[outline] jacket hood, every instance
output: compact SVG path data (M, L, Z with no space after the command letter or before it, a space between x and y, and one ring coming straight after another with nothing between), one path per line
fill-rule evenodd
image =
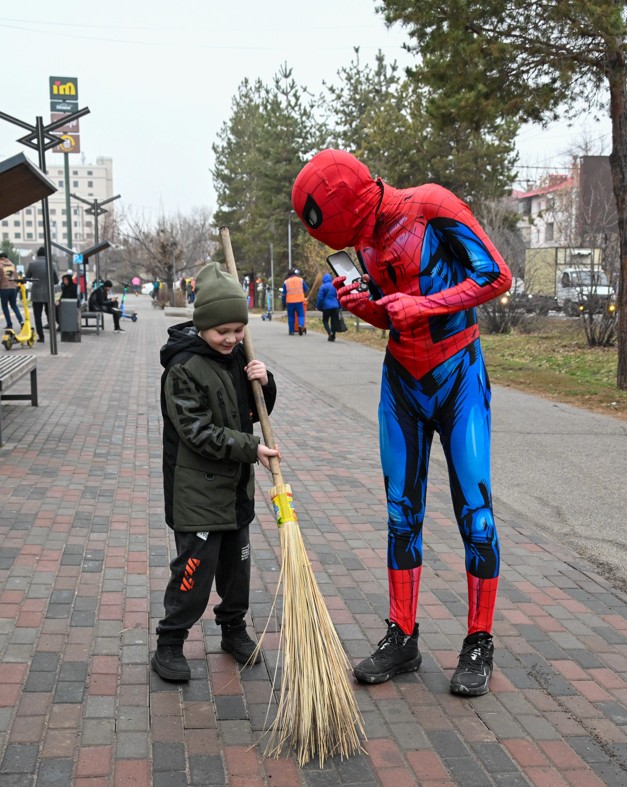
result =
M229 365L237 348L229 355L224 355L213 350L199 335L198 330L191 321L168 327L168 341L160 348L160 362L165 369L176 354L183 352L206 356L225 365Z
M378 179L373 179L367 167L350 153L333 149L326 149L315 155L303 168L296 179L292 191L292 203L295 211L311 235L318 240L337 250L363 243L372 233L378 208L382 197L383 183Z
M323 275L322 282L324 284L333 282L332 281L332 277L330 273L326 273Z

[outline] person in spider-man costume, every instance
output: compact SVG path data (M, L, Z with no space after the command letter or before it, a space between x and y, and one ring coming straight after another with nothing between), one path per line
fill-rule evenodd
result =
M370 291L359 292L359 281L345 287L343 276L334 280L341 306L376 327L390 331L383 369L379 410L380 450L388 507L388 577L390 604L388 631L372 655L353 668L358 682L380 683L398 673L418 670L422 659L418 647L417 613L422 561L422 538L429 456L434 434L438 432L447 460L453 506L464 547L468 594L468 630L450 686L453 693L474 696L487 693L493 660L492 629L499 573L499 544L492 508L490 477L490 386L481 351L475 307L509 290L511 272L464 202L440 185L430 184L399 190L372 176L365 165L348 152L326 149L314 156L300 171L292 190L292 205L311 235L335 250L354 246Z

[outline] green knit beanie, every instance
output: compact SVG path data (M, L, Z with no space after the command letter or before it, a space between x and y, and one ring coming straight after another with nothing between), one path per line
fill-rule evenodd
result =
M218 263L210 262L200 270L195 280L195 295L193 315L194 325L200 330L204 330L228 323L248 323L248 309L246 296L241 286L231 275L222 271Z

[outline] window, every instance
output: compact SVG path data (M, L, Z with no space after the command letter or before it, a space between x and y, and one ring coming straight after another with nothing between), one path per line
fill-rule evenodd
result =
M554 224L552 223L547 223L545 226L545 241L549 242L554 240Z
M33 226L33 222L32 220L28 220L25 222L27 227L31 227Z
M72 175L74 176L78 176L79 174L78 170L72 170Z
M19 227L21 226L21 222L18 220L14 220L13 225L15 227Z
M26 211L25 211L27 215L28 215L32 214L32 210L31 208L27 208Z
M33 239L33 233L31 232L29 233L27 233L26 236L27 239Z
M87 184L88 188L93 188L93 181L91 180L89 180Z
M93 176L93 170L87 170L87 176Z
M9 238L9 234L5 232L3 232L3 240L8 240Z
M52 216L56 214L56 208L51 208L50 212Z
M59 179L58 184L59 187L63 187L64 183L64 181Z
M78 186L79 188L79 181L75 180L74 182L73 180L73 187L77 188Z
M15 238L17 239L21 239L21 234L20 232L16 232L15 234Z

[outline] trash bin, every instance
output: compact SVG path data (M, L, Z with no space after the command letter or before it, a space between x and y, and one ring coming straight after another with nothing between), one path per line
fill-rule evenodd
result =
M73 298L71 299L61 299L59 303L59 321L61 336L61 341L72 342L81 342L80 321L80 314L77 300Z

